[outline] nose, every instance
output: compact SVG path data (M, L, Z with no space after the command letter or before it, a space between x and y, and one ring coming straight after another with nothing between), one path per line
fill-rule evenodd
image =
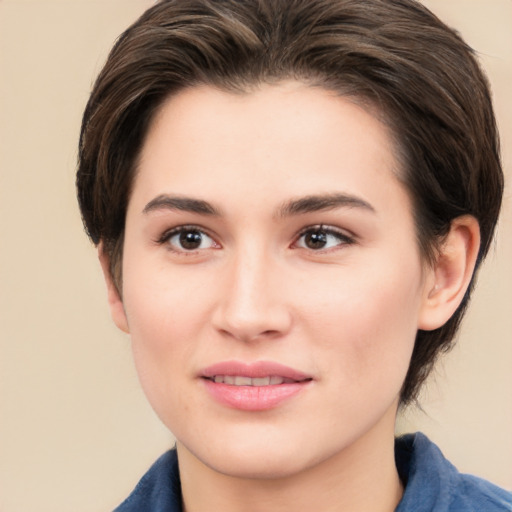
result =
M240 341L248 342L266 339L276 339L283 336L290 330L292 323L291 309L286 298L286 291L283 280L283 274L278 265L271 257L266 257L259 251L246 251L227 264L224 285L220 287L219 300L213 315L214 328L224 335Z

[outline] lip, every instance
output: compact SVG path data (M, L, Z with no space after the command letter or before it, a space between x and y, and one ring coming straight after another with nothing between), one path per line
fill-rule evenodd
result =
M311 385L313 379L311 375L306 374L295 369L275 362L267 361L260 361L249 364L236 361L227 361L212 365L202 370L199 376L203 382L206 389L212 398L224 406L245 411L262 411L276 408L284 402L291 399ZM285 383L265 386L249 385L238 386L221 383L217 383L212 380L216 375L235 376L243 376L253 378L260 378L276 376L286 379Z
M255 378L260 378L273 375L296 381L302 381L313 377L295 369L276 362L268 361L259 361L249 364L237 361L225 361L210 366L202 370L200 376L206 378L211 378L217 375L237 375Z

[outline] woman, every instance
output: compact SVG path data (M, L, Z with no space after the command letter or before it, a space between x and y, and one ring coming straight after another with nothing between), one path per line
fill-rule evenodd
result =
M114 323L131 336L136 366L144 390L155 411L177 439L176 449L161 457L118 510L339 510L406 511L511 510L512 498L507 492L474 477L460 475L421 433L394 441L396 411L414 400L440 352L449 348L465 310L477 270L491 242L500 207L503 185L494 117L486 81L467 45L416 1L346 0L182 0L157 3L120 37L97 81L83 117L77 182L79 199L86 230L98 246Z

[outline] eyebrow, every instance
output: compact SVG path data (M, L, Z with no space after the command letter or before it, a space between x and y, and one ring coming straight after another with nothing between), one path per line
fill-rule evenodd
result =
M347 208L360 208L376 214L376 212L372 205L359 197L343 193L331 193L333 194L313 195L307 196L289 201L283 204L278 210L278 216L283 217L314 212L331 210L344 207Z
M220 216L220 212L216 208L206 201L187 197L173 196L164 194L158 196L145 205L142 213L147 213L158 210L175 210L196 213L201 215L214 216Z
M364 200L356 196L342 193L331 193L333 194L311 195L288 201L281 205L277 211L277 217L286 217L313 212L331 210L339 208L360 208L375 213L375 210L371 204ZM166 195L162 194L153 199L144 207L143 212L146 214L153 211L162 210L177 210L209 216L221 216L220 211L207 201L188 197Z

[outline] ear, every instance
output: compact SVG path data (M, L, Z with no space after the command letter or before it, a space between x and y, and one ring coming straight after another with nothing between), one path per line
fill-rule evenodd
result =
M100 242L98 249L98 256L102 269L107 289L108 300L111 316L116 326L124 332L129 334L129 327L121 296L113 280L110 269L110 258L104 250L103 243Z
M463 299L473 274L480 245L480 232L478 222L473 216L467 215L456 218L452 221L450 230L440 249L435 263L428 271L426 281L425 295L420 313L418 328L424 330L434 330L445 324L457 309Z

